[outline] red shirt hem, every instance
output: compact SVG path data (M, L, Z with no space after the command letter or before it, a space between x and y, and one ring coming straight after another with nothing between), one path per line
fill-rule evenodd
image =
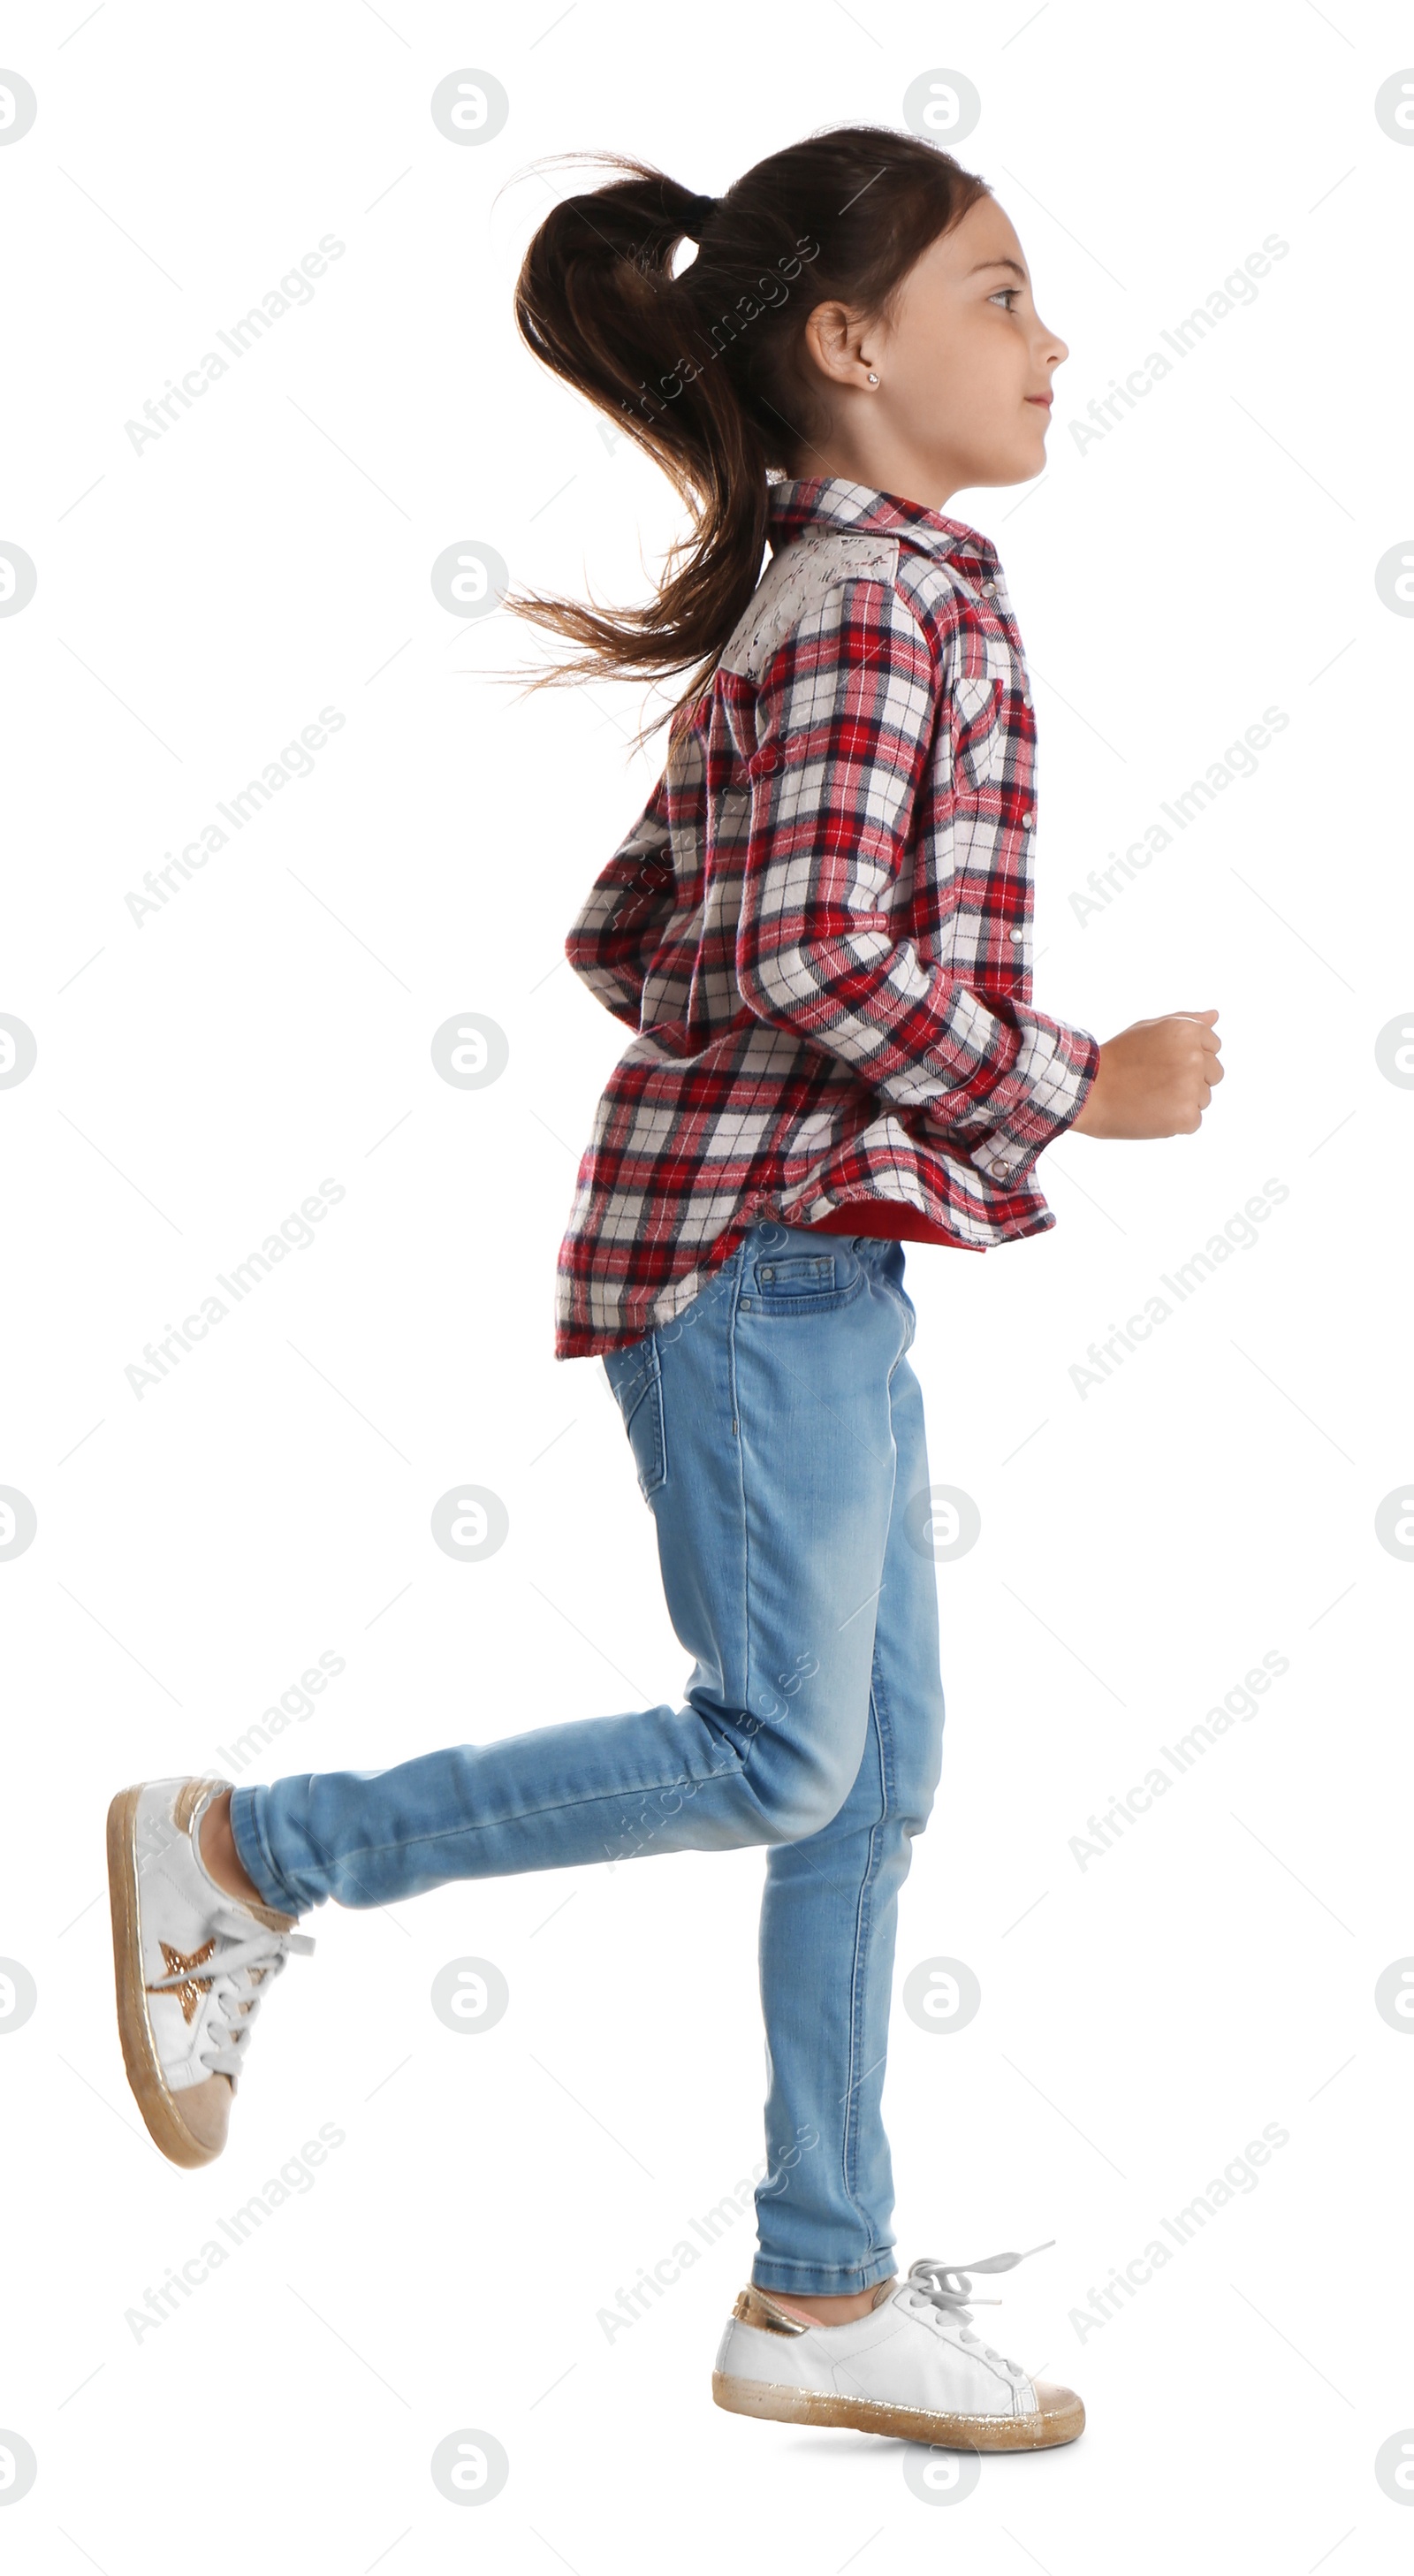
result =
M806 1229L880 1239L934 1243L950 1248L962 1248L955 1239L905 1203L878 1198L871 1198L845 1202Z

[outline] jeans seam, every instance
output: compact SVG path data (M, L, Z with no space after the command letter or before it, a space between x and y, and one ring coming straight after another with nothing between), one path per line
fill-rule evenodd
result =
M853 2071L859 2054L861 2010L860 1965L872 1920L872 1890L876 1874L880 1832L891 1814L894 1787L891 1734L886 1697L877 1674L877 1610L876 1643L870 1660L869 1723L877 1746L881 1815L870 1831L868 1853L861 1879L850 1984L850 2022L848 2067L850 2082L843 2142L842 2184L851 2207L856 2210L872 2245L875 2231L857 2194L858 2088ZM897 1449L895 1445L893 1482L887 1524L891 1523L897 1495Z
M894 1300L899 1309L904 1330L904 1337L899 1351L888 1373L888 1386L892 1391L893 1379L900 1364L912 1348L916 1334L916 1314L905 1290L883 1276L882 1270L879 1275L880 1283Z
M745 1238L738 1250L741 1256L734 1285L727 1331L728 1370L732 1433L736 1448L741 1538L742 1586L742 1630L741 1653L743 1714L750 1716L752 1706L752 1636L751 1603L752 1557L745 1480L745 1441L741 1432L740 1398L737 1365L737 1327L741 1280L746 1271ZM747 1768L747 1755L741 1756L744 1775Z
M666 1432L666 1412L662 1380L661 1354L656 1331L649 1338L651 1353L651 1384L648 1396L643 1400L651 1400L654 1406L657 1449L657 1473L652 1484L642 1486L645 1501L651 1504L653 1497L667 1484L669 1471Z
M740 1777L750 1786L745 1759L738 1757L723 1767L700 1776L685 1773L658 1783L637 1783L631 1791L606 1790L590 1796L565 1799L522 1810L515 1819L516 1823L607 1802L614 1797L661 1795L664 1791L688 1786L702 1787L730 1777ZM403 1851L473 1833L500 1830L507 1820L502 1818L479 1823L469 1821L376 1845L351 1846L335 1855L336 1866L352 1866L356 1861L374 1858L387 1851ZM281 1883L286 1884L283 1873L275 1872ZM259 1793L254 1784L249 1793L253 1797ZM261 1847L266 1848L262 1832Z
M861 1966L872 1924L872 1890L877 1871L880 1832L889 1815L889 1782L884 1730L871 1677L870 1704L870 1728L877 1746L882 1814L870 1830L868 1852L860 1883L850 1981L848 2065L849 2085L842 2145L842 2186L872 2249L876 2230L858 2195L857 2153L858 2149L859 2085L876 2070L868 2069L864 2078L855 2079L854 2070L861 2052L862 2019Z

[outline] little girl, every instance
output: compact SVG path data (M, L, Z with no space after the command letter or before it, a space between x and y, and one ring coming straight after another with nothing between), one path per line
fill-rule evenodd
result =
M1035 1164L1058 1133L1151 1138L1195 1131L1221 1073L1212 1009L1141 1022L1103 1045L1031 1003L1035 714L1020 639L992 543L942 510L957 489L1028 482L1043 472L1053 373L1067 349L1036 313L1020 241L986 185L922 139L847 127L774 153L713 200L640 165L554 209L531 241L517 288L517 323L535 354L637 440L674 479L694 527L649 606L617 616L530 594L508 605L582 648L547 676L693 674L673 718L664 774L568 933L569 962L634 1035L600 1101L560 1260L557 1353L602 1355L655 1526L669 1613L693 1665L684 1701L423 1755L381 1772L299 1776L256 1788L197 1778L139 1784L113 1800L109 1839L120 2030L130 2082L156 2144L183 2166L219 2155L262 1995L289 1955L314 1948L293 1921L326 1899L365 1908L464 1879L692 1849L767 1846L759 1962L770 2066L757 2258L719 2345L713 2396L734 2411L983 2450L1044 2448L1076 2437L1084 2408L990 2347L971 2327L968 2274L1019 2262L895 2264L889 2151L881 2120L898 1892L937 1785L943 1716L927 1461L903 1243L985 1250L1051 1226Z

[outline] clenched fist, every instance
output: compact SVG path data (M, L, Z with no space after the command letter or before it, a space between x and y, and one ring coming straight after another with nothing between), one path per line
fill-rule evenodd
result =
M1214 1087L1223 1077L1215 1010L1170 1015L1138 1022L1100 1046L1098 1069L1080 1112L1071 1124L1074 1131L1109 1139L1150 1139L1197 1132Z

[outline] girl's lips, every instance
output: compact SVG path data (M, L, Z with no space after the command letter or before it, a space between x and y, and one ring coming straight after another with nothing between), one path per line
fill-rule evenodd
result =
M1053 401L1053 396L1047 394L1046 396L1025 398L1030 402L1049 409Z

